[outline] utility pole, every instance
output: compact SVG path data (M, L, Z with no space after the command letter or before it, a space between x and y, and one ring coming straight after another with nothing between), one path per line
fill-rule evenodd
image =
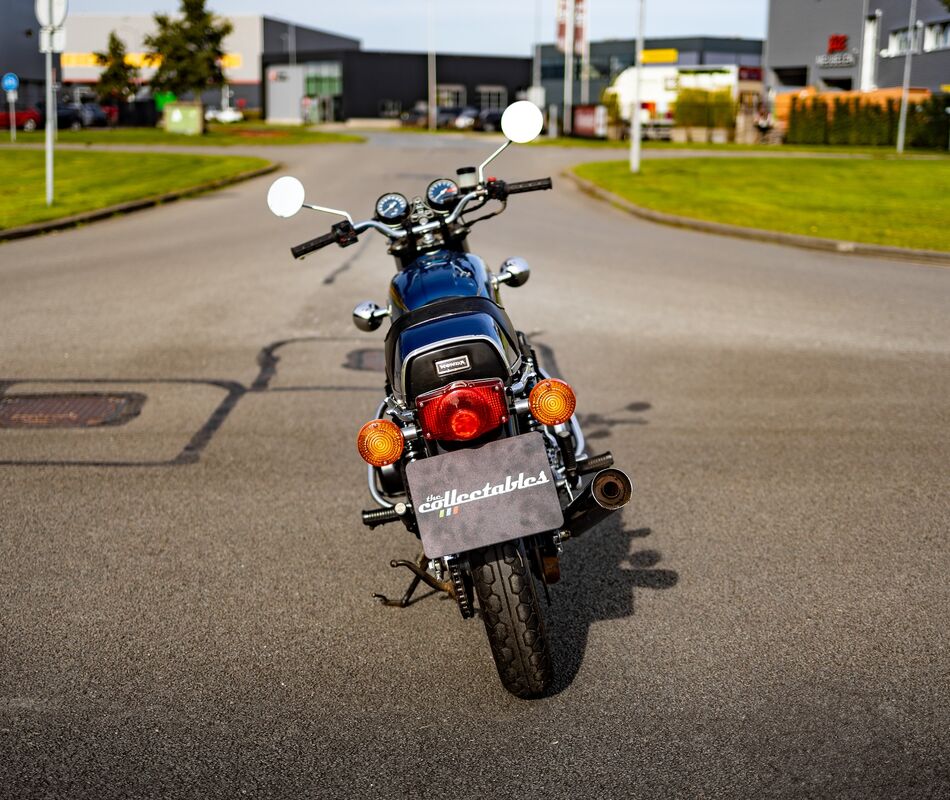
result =
M565 52L564 83L564 101L562 131L566 136L572 134L574 67L575 10L575 0L567 0L566 7L564 54Z
M436 57L434 43L432 0L427 1L427 23L428 57L428 128L434 131L437 127L437 92Z
M631 125L630 171L635 174L639 174L641 157L641 101L642 63L644 44L645 0L639 0L639 23L635 56L635 66L636 70L635 89Z
M64 49L65 41L63 26L67 13L67 0L35 0L35 14L40 26L40 51L45 54L46 103L45 138L46 192L46 203L48 207L53 204L54 190L54 156L53 152L57 114L57 105L55 101L52 60L53 52L61 53Z
M583 7L582 68L581 103L585 105L590 102L590 54L589 21L588 17L589 11L589 0L584 0Z
M905 58L902 89L902 95L897 140L897 154L904 153L911 70L912 56L916 35L916 6L917 0L911 0L908 28L908 35L907 52Z

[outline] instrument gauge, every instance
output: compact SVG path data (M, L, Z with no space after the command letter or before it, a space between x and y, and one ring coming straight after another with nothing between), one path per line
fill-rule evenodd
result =
M437 210L446 210L450 207L458 200L459 194L459 187L453 180L446 178L442 178L434 181L429 185L426 192L426 196L429 206Z
M409 210L409 203L406 197L398 193L387 193L380 197L377 201L375 208L377 218L388 224L395 224L400 222L407 217Z

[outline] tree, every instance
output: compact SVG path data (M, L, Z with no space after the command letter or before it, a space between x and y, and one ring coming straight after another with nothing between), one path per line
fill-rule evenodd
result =
M220 19L205 8L205 0L181 0L180 17L173 18L166 14L154 14L157 33L146 37L144 41L149 57L159 65L150 83L154 90L173 92L177 97L191 92L198 98L203 90L220 86L225 82L220 62L224 55L223 41L234 28L229 21Z
M138 68L127 62L127 53L125 45L113 30L109 36L106 52L98 52L94 53L97 63L105 68L101 74L96 89L96 93L101 102L128 100L134 96L137 90Z

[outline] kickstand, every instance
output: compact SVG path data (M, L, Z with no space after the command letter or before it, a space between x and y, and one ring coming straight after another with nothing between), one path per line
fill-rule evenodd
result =
M392 560L389 565L393 568L405 567L413 573L413 577L407 589L400 600L393 600L382 594L374 593L373 597L381 601L384 606L404 608L409 607L413 595L421 582L438 591L454 596L450 581L437 581L425 570L428 560L423 552L414 562L403 560Z

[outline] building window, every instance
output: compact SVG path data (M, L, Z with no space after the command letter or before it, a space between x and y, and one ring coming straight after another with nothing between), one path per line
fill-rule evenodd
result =
M892 57L906 55L911 45L911 37L909 29L903 28L892 32L889 36L888 47L881 55ZM916 36L914 36L913 48L915 53L919 52L919 43Z
M946 21L929 25L925 28L923 48L924 52L950 48L950 21Z
M807 67L784 67L782 68L774 68L774 72L780 85L794 87L803 87L807 85Z
M463 85L449 84L439 84L437 87L437 106L442 108L461 107L465 106L466 100L466 90Z
M503 86L492 86L482 85L476 87L479 108L483 110L503 110L507 105L507 89Z
M305 92L308 97L329 97L342 94L342 65L338 62L314 62L306 65Z
M398 118L402 111L402 105L399 100L387 99L379 100L378 109L379 107L379 116L383 118Z

